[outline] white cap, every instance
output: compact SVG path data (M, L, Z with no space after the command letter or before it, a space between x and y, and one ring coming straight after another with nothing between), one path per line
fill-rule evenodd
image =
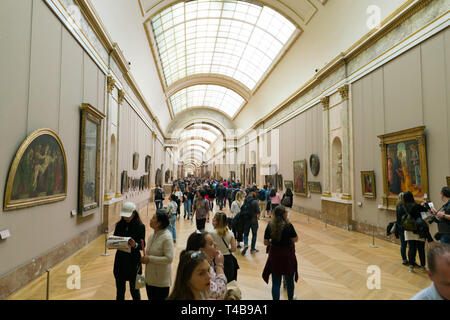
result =
M136 210L136 205L132 202L125 202L123 206L120 215L121 217L125 217L127 218L131 217L132 213Z

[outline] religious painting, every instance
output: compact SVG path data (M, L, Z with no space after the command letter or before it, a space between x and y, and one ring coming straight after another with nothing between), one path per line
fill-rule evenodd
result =
M64 200L67 193L67 168L65 152L61 141L56 133L50 129L40 129L31 133L23 142L16 153L9 171L6 187L3 207L5 211L19 209Z
M281 174L277 174L276 176L277 190L283 190L283 178Z
M312 154L310 157L310 168L313 175L313 176L317 176L319 173L320 169L320 165L319 156L316 154Z
M426 154L425 131L425 126L419 127L379 136L381 141L383 172L384 204L390 209L394 209L398 196L402 192L412 192L417 202L423 201L424 194L428 194L428 183Z
M121 177L121 194L123 194L127 192L128 190L128 178L127 171L123 171Z
M84 215L89 211L98 207L99 207L100 177L101 140L101 121L106 116L88 104L82 104L81 111L81 123L80 146L80 157L79 186L78 209L79 214Z
M137 170L138 169L139 161L139 153L135 152L133 155L133 170Z
M293 181L287 180L286 181L285 179L284 184L286 191L289 188L292 192L293 188Z
M162 186L162 178L161 169L158 168L156 171L155 178L155 184L158 186Z
M151 158L148 154L145 159L145 172L148 173L150 172L151 168Z
M293 165L294 173L294 193L295 193L302 196L307 196L307 162L305 158L304 160L294 161Z
M361 173L362 195L367 198L376 198L376 190L375 179L375 175L374 171L361 171Z
M321 184L320 182L308 182L308 187L310 192L313 193L321 194L322 193Z

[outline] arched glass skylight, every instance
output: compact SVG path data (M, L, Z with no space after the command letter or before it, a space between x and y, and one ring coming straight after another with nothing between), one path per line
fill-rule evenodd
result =
M184 154L188 154L190 152L195 151L193 152L197 151L200 151L202 153L206 153L207 150L204 148L198 145L192 145L185 148L183 151Z
M185 130L196 129L201 129L208 130L212 132L217 136L222 135L222 132L220 131L215 127L210 124L206 123L194 123L185 128Z
M202 147L206 150L208 150L210 146L210 144L204 141L200 140L187 140L180 145L182 146L188 146L197 145Z
M179 80L195 74L218 74L228 76L240 82L251 91L263 77L294 33L297 27L271 8L252 2L237 0L194 0L178 3L169 7L155 15L151 20L151 27L153 31L166 85L169 86Z
M186 109L194 107L211 107L222 111L231 117L233 117L245 101L241 96L232 90L229 89L222 86L214 85L194 85L181 90L177 92L170 97L170 105L171 103L173 113L176 114Z
M181 133L180 138L182 140L188 139L194 137L198 137L203 138L211 142L215 141L217 137L213 132L203 129L194 129L190 130L186 130Z

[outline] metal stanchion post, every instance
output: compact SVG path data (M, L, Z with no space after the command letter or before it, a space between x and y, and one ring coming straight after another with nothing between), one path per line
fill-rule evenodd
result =
M373 226L372 239L373 237L372 245L369 247L373 248L377 248L377 246L375 244L375 226Z
M103 256L110 256L110 255L107 251L107 245L106 247L108 232L108 230L105 230L105 246L104 253L100 255Z
M326 213L325 222L325 227L323 229L324 231L328 231L327 224L328 213Z
M49 300L49 291L50 287L49 289L50 277L50 269L47 269L47 279L46 294L46 300Z

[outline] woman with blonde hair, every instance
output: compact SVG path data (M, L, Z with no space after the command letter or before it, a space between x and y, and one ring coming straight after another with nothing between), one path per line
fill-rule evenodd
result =
M241 248L240 242L243 241L244 225L244 221L238 217L237 216L239 212L240 214L242 204L243 204L245 197L245 193L242 191L238 191L236 194L235 200L232 204L230 210L232 214L232 220L231 224L232 228L232 232L234 233L237 243L237 248Z
M217 250L218 250L223 254L224 258L224 272L228 282L230 282L237 279L237 269L239 268L236 258L231 254L237 250L235 238L233 234L228 228L227 217L224 212L217 212L214 217L212 223L214 230L210 232L217 246Z

